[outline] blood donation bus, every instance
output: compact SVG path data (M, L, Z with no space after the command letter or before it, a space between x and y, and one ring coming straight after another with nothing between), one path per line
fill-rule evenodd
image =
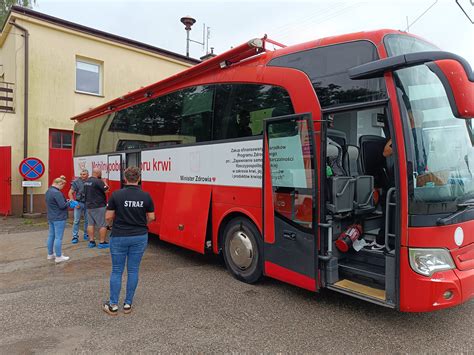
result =
M267 38L255 39L166 79L123 96L75 117L75 176L83 169L101 168L113 191L121 187L123 169L134 164L142 169L142 188L151 194L155 203L157 220L150 225L150 231L162 240L202 253L211 252L222 255L230 273L240 280L251 283L267 276L313 291L326 288L403 311L431 311L460 304L474 297L474 133L471 119L474 115L474 76L468 62L456 55L441 51L432 44L410 34L391 30L378 30L331 37L287 47Z

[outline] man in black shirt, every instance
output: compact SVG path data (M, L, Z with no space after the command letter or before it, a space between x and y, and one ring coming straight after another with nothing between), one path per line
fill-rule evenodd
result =
M110 246L106 241L106 234L107 232L105 218L105 211L107 202L106 199L106 191L110 188L101 180L101 170L95 167L92 171L92 176L87 179L84 183L85 201L88 223L87 233L89 237L89 248L94 248L96 245L94 231L96 225L99 229L99 239L100 241L99 248L107 248Z
M118 311L118 304L124 267L127 261L127 283L123 309L125 313L130 313L134 295L138 282L139 266L148 242L148 223L155 220L154 207L151 197L147 192L142 191L138 184L140 180L140 170L136 167L130 167L125 170L124 174L126 185L123 189L113 192L108 202L106 218L108 224L113 224L110 242L110 249L112 261L112 272L110 278L110 300L103 305L104 312L115 316Z

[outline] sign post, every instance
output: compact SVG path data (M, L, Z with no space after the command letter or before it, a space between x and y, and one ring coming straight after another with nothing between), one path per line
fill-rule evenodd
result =
M45 171L45 167L43 163L39 158L30 157L25 159L20 163L19 168L19 172L22 177L27 181L22 181L22 187L30 188L30 214L33 215L33 189L37 187L41 187L41 182L36 180L42 177Z

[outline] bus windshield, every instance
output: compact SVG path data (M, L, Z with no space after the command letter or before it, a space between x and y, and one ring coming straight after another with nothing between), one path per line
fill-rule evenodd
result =
M474 154L472 137L470 133L471 124L469 120L455 118L451 110L446 92L439 78L424 65L394 71L394 76L403 118L405 122L405 138L407 159L413 175L408 177L409 183L409 210L411 214L431 214L456 211L458 204L474 196ZM413 51L431 50L436 49L431 45L414 38L400 39L401 36L386 39L387 49L390 55L398 55Z

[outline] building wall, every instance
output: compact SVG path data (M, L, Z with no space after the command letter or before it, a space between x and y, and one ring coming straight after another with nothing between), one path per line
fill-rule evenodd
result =
M16 15L18 24L29 30L29 113L28 156L34 156L41 159L46 164L46 173L40 180L43 186L34 190L35 194L44 195L48 184L49 129L72 130L74 125L70 118L126 93L153 83L187 68L191 65L186 63L154 53L124 45L21 15ZM18 213L22 191L21 183L22 178L18 172L18 166L23 158L23 109L24 39L20 30L12 28L0 50L1 64L4 64L5 81L15 82L15 113L0 113L0 145L12 145L12 195L14 213ZM76 60L77 56L102 63L103 87L101 96L75 92Z
M13 148L12 154L15 155L20 143L23 144L23 95L18 95L19 92L23 93L24 88L23 83L24 83L23 70L24 66L22 62L20 66L16 64L23 59L23 38L15 35L12 35L7 37L0 51L0 63L4 74L3 81L5 82L14 83L14 94L15 110L13 113L7 112L0 112L0 145L9 146Z

